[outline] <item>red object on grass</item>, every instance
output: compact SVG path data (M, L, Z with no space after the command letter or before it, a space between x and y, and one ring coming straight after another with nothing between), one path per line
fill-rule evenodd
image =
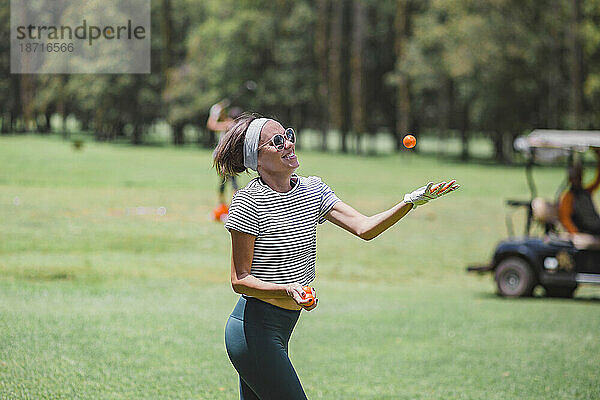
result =
M228 215L228 207L226 204L222 203L213 210L213 219L216 221L226 222L225 221Z

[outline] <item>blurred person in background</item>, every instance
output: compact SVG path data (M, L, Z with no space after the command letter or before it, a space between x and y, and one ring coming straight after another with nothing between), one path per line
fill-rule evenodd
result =
M207 128L217 133L220 142L223 135L233 124L235 119L242 114L242 109L238 107L231 107L227 113L227 108L229 101L225 99L213 105L210 110L207 122ZM232 197L239 188L235 176L223 176L219 175L220 181L218 195L218 205L213 211L213 219L216 221L225 221L228 215L228 205L225 199L226 184L230 180L232 188ZM213 159L215 154L213 152Z
M600 186L600 148L594 148L595 153L598 160L595 180L592 183L584 187L582 178L583 172L583 168L581 163L576 163L569 168L569 188L561 197L559 203L559 218L562 224L570 234L579 239L586 238L591 241L600 241L600 217L595 207L593 200L593 194Z

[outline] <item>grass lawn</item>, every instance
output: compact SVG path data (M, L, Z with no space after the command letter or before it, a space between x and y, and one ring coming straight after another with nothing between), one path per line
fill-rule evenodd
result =
M210 167L210 151L86 143L82 151L74 151L69 143L53 137L0 137L0 399L236 399L238 378L225 353L223 335L226 319L238 298L229 286L229 234L208 218L216 200L217 177ZM467 264L488 261L496 242L506 236L504 199L529 197L522 168L460 163L412 154L363 157L300 151L300 175L320 175L344 201L370 215L401 201L403 194L429 181L455 177L463 186L457 193L418 209L374 241L364 242L328 223L319 227L316 287L320 300L317 310L302 315L290 344L291 357L310 399L600 399L600 288L580 287L574 300L536 298L512 300L496 297L492 278L466 275ZM565 174L561 168L542 168L534 171L540 194L550 198ZM520 232L522 213L513 218Z

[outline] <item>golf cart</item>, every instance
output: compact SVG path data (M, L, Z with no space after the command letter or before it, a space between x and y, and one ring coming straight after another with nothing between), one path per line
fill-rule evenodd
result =
M600 147L600 131L573 131L535 130L528 135L517 138L514 144L515 149L527 156L526 176L531 195L530 200L507 200L506 204L514 209L525 208L527 215L524 237L515 237L512 231L511 219L507 218L508 238L497 245L490 264L467 267L468 272L493 273L497 286L499 295L512 297L531 296L536 286L541 285L545 290L546 296L571 298L579 284L600 284L600 242L590 235L594 240L580 241L578 236L571 235L560 226L557 209L558 202L561 194L566 187L566 181L558 188L555 198L551 201L538 197L532 174L533 167L538 163L551 162L561 158L566 158L568 167L572 165L575 157L583 157L583 153L590 148ZM536 230L541 233L535 235L531 232Z

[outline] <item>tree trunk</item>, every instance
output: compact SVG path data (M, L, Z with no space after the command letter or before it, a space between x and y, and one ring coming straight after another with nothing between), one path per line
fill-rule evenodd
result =
M494 144L495 153L494 157L497 162L505 164L510 164L512 161L512 146L514 135L506 131L494 132L492 139Z
M445 126L446 130L450 130L454 128L455 110L455 87L453 78L448 77L446 90L446 98L447 102L446 113L446 124Z
M492 135L492 140L494 147L494 158L496 162L503 163L504 161L504 149L502 137L502 132L494 132Z
M65 104L65 100L61 98L57 104L57 112L61 117L61 128L62 132L61 132L63 139L67 139L69 136L68 132L66 128L66 121L68 112Z
M466 161L470 158L469 155L469 133L467 129L461 129L461 155L460 157L462 161Z
M203 143L204 134L204 130L200 127L198 126L194 126L194 130L195 129L197 133L196 138L196 144L200 147L202 147Z
M20 77L21 103L22 107L23 125L23 130L28 130L32 128L35 123L34 108L34 79L33 75L29 74L21 74Z
M343 89L343 62L342 51L344 31L344 0L332 0L332 8L330 38L330 47L328 57L329 63L329 85L328 89L329 95L329 108L330 120L333 128L340 131L341 135L341 148L343 153L347 151L344 128L345 123Z
M51 113L47 111L43 113L42 116L44 119L44 123L42 127L41 126L40 131L47 134L50 133L51 127L51 121L50 123L51 117Z
M465 161L469 159L469 130L470 126L469 121L469 115L470 105L468 101L465 101L462 112L462 117L460 133L461 133L461 160Z
M9 123L11 133L16 131L16 124L17 118L14 112L11 112L10 115L10 125Z
M90 119L88 114L87 113L82 117L81 121L82 127L82 131L86 131L85 132L89 131L90 127Z
M396 119L395 133L396 151L404 150L402 139L409 132L410 124L410 96L407 76L401 71L400 66L405 55L408 32L408 0L397 0L396 11L394 23L395 37L394 47L396 62L397 83L396 96Z
M349 40L344 39L342 42L340 67L341 71L341 113L342 117L340 125L342 152L347 153L348 151L349 133L351 129L350 91L349 82L350 76L349 63L350 55ZM344 0L342 2L343 8L339 11L343 13L342 24L342 38L351 38L352 34L351 31L352 27L350 23L352 14L351 2Z
M97 107L94 120L94 137L96 141L101 141L105 138L103 133L105 121L104 118L104 111L105 111L103 107ZM63 121L63 128L66 133L66 127ZM67 117L62 117L65 118Z
M329 48L328 44L329 40L328 30L329 8L329 0L317 0L317 16L315 38L315 50L319 79L317 88L320 102L319 123L321 134L321 151L327 151L327 135L329 128L329 115L328 111L329 107L328 74L328 54Z
M364 57L364 45L366 26L366 13L365 6L362 0L353 0L353 7L352 42L350 54L350 95L352 130L356 135L356 150L357 154L361 153L360 145L362 136L366 131L365 74Z
M173 144L179 146L185 145L184 144L185 140L184 136L184 132L183 128L184 128L183 124L181 124L177 123L172 126L173 132Z
M16 130L16 121L21 114L22 110L21 101L20 78L22 75L12 74L9 79L10 86L9 91L13 96L9 100L8 106L9 118L8 130L13 134Z
M168 70L172 67L173 61L173 32L172 9L171 0L161 0L161 8L162 12L160 18L160 32L163 48L161 54L160 66L161 70L161 89L162 93L161 100L163 106L161 110L166 110L167 106L164 102L164 93L167 84ZM172 144L179 146L184 144L183 126L181 123L169 121L172 128ZM166 117L168 113L164 111L162 115Z
M126 136L124 130L126 123L121 119L119 119L116 123L115 134L113 138L115 141L119 138L125 137Z
M170 0L161 0L161 8L162 12L160 15L160 21L161 37L163 48L161 52L161 64L162 86L164 88L166 83L167 71L172 65L173 44L172 39L172 9Z
M133 145L138 145L142 144L142 133L143 135L142 127L138 121L134 121L133 123L132 142Z

